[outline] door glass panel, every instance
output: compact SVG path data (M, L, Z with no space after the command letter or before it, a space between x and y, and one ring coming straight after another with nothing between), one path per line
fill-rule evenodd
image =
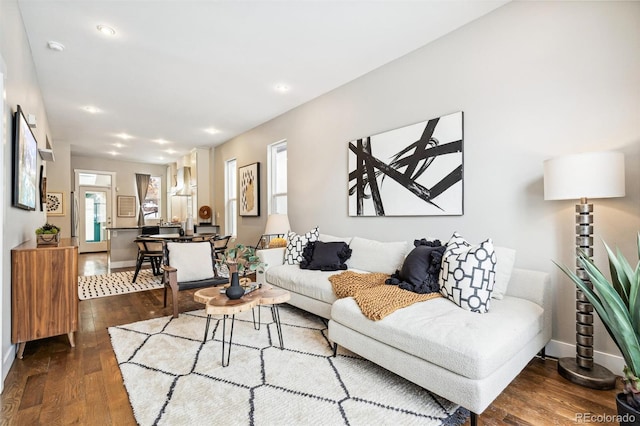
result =
M107 206L106 199L108 194L104 191L93 191L87 190L85 193L85 210L84 214L85 218L85 242L98 242L107 240L105 231L107 216Z

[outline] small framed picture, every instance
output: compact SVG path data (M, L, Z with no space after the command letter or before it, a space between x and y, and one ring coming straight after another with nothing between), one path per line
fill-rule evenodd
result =
M239 196L238 200L239 204L239 216L260 216L260 162L254 163L238 168Z
M47 216L64 216L64 197L62 192L55 192L51 191L46 193L46 206Z
M135 217L137 212L136 207L136 196L122 196L118 195L117 198L117 213L118 217Z

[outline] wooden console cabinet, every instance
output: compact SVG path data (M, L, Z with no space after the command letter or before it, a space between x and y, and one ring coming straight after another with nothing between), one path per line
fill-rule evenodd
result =
M75 348L74 332L78 330L78 249L76 239L61 239L59 246L37 246L35 240L27 242L16 247L11 251L12 265L12 343L19 343L17 358L22 358L26 342L43 338L64 334L68 335L71 346Z

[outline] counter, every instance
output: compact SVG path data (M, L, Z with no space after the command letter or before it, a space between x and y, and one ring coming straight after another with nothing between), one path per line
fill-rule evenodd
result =
M142 227L111 227L107 228L108 269L135 266L137 257L138 249L134 241L140 234ZM180 225L164 225L159 228L160 234L171 234L176 233Z

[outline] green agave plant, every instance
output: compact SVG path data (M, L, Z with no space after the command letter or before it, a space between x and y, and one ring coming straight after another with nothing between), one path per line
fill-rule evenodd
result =
M640 346L640 261L634 270L618 249L615 254L606 243L604 243L608 255L611 280L610 282L588 256L582 252L577 256L579 263L584 269L596 291L590 288L572 271L565 266L556 264L575 284L585 295L593 306L606 328L609 334L620 350L626 364L623 371L624 391L628 404L636 409L640 409ZM640 260L640 232L637 239L638 255Z

